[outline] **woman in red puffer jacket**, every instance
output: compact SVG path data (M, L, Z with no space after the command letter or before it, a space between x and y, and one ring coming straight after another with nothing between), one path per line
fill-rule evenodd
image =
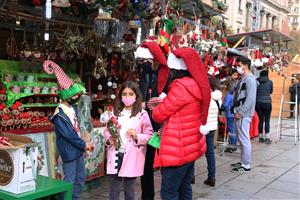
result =
M174 51L168 56L169 78L167 88L168 92L165 98L153 111L152 117L156 121L160 123L166 122L162 134L159 152L159 158L162 169L162 177L161 196L163 200L178 199L192 199L192 193L191 182L193 174L194 161L203 155L206 150L205 136L200 133L199 128L206 123L210 101L210 89L206 71L197 52L190 48L182 48Z

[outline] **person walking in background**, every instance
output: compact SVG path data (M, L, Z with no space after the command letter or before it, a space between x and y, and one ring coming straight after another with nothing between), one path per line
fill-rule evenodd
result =
M241 77L237 85L237 86L234 98L234 105L235 121L238 138L241 145L241 162L230 165L235 168L231 170L241 172L250 171L251 153L251 144L249 131L252 118L254 116L255 108L257 87L258 83L255 77L251 74L250 69L251 61L247 58L243 57L239 57L237 60L238 66L237 70Z
M290 94L290 98L291 102L295 102L296 100L296 92L297 90L298 98L298 115L299 113L299 108L300 92L300 84L298 80L292 79L292 84L289 89ZM294 118L295 116L295 104L290 104L290 108L291 112L290 114L290 118Z
M107 174L109 174L110 179L109 200L118 200L119 198L122 182L124 185L125 200L135 200L135 189L136 177L141 177L144 173L144 169L146 153L146 146L153 132L153 130L148 113L142 109L142 96L138 86L135 82L127 81L121 85L120 92L119 92L113 112L111 116L115 117L120 127L119 134L119 140L117 141L108 130L108 128L105 129L104 134L107 147L108 145L107 154Z
M267 70L265 70L260 72L260 77L258 78L259 84L257 88L256 105L255 109L259 117L259 142L262 143L271 144L270 135L270 120L272 109L272 100L271 95L273 92L273 82L269 79ZM265 134L265 139L263 133L263 131Z
M166 122L162 132L159 153L159 159L161 167L162 176L161 189L161 198L164 200L176 200L181 199L188 200L192 200L192 190L191 183L194 170L194 162L205 153L206 149L205 135L209 132L201 133L199 131L200 126L206 124L210 100L211 93L206 70L198 54L194 49L188 48L178 48L169 54L168 60L169 74L168 81L166 87L167 96L163 100L153 111L152 116L155 121L159 123Z
M218 128L218 118L219 108L222 104L222 93L220 90L220 84L218 79L209 75L209 82L211 89L211 97L208 114L206 126L202 126L202 129L204 129L209 132L206 136L206 141L207 149L205 154L206 156L207 162L208 176L207 180L204 181L204 184L214 187L215 185L215 178L216 168L215 164L214 143L214 136L215 132Z
M234 116L232 108L233 108L234 91L234 87L231 85L235 83L230 82L229 84L228 82L226 89L227 91L225 95L224 101L222 105L222 107L225 112L226 119L227 125L227 129L229 136L229 144L232 146L236 146L237 144L237 137L235 124L234 120ZM231 153L237 150L237 148L235 147L230 147L225 150L225 152Z

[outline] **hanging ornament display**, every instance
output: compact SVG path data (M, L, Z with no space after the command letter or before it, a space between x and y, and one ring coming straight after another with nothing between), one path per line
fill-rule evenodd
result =
M12 30L11 32L11 37L7 39L6 44L6 51L9 57L14 58L16 58L18 55L18 49L15 37L14 38L14 34Z
M161 1L159 0L149 0L148 5L148 9L147 7L146 11L148 14L148 18L153 18L157 16L158 16L161 6Z
M113 83L110 81L108 81L107 84L108 87L112 87Z
M98 90L101 91L103 90L103 87L100 83L97 87Z
M99 49L100 54L97 57L96 62L95 60L94 76L96 79L100 79L98 78L105 76L103 77L107 77L107 61L106 59L102 57L100 50Z
M27 41L26 36L26 32L24 29L23 36L23 43L22 41L21 46L20 57L23 58L29 58L32 54L31 48L30 47Z
M52 4L54 7L63 8L67 8L71 6L70 2L68 1L70 0L54 0L52 3Z
M130 19L139 19L146 18L148 15L147 9L148 5L148 0L130 0L128 4L127 13L127 18Z
M116 95L115 94L111 94L110 97L112 100L116 99Z
M96 35L98 39L102 40L104 43L115 44L121 41L124 34L124 29L120 21L116 19L111 17L111 10L105 9L101 7L99 9L98 16L95 18L94 23L94 30Z
M83 37L83 35L81 35L78 27L77 27L75 32L74 32L68 27L64 33L63 34L55 33L54 33L58 42L58 43L55 48L57 50L61 50L61 58L64 59L71 59L74 57L70 54L76 53L74 54L80 55L85 53L83 52L86 52L85 46L86 42L89 38L87 37Z
M39 47L37 41L37 36L35 33L34 38L33 49L32 53L34 58L38 60L41 59L42 55L41 50L40 52Z

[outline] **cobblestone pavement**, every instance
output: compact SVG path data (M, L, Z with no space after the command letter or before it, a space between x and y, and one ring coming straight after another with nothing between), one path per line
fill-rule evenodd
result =
M271 124L273 143L270 145L262 144L258 143L258 138L252 139L252 167L250 172L244 173L237 173L231 172L230 164L239 161L240 151L231 154L227 152L221 157L218 149L216 149L216 163L217 167L216 178L216 187L213 188L205 185L203 183L207 176L206 163L205 157L203 157L196 162L196 183L193 187L193 193L194 199L200 200L205 199L287 199L300 199L300 144L294 145L293 138L284 138L276 143L274 142L276 135L276 119L272 119ZM100 185L99 187L82 194L81 200L85 200L89 199L94 200L101 200L108 199L108 182L106 177L100 179ZM160 200L160 174L158 170L155 174L156 194L156 199ZM140 197L140 184L138 180L137 188L136 189L137 197ZM290 130L286 133L292 134Z

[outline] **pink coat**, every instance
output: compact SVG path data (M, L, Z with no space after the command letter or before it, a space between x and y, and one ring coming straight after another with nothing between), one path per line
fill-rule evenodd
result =
M124 155L122 165L120 170L118 176L123 177L137 177L142 176L144 172L144 168L146 151L146 146L153 133L153 129L151 123L148 113L143 109L136 117L136 122L134 123L135 127L131 127L137 131L138 140L134 141L130 138L128 138L128 142L126 143ZM115 164L116 152L114 146L108 146L107 151L107 174L117 174L117 170L115 168ZM105 141L107 141L111 136L106 128L104 132Z

